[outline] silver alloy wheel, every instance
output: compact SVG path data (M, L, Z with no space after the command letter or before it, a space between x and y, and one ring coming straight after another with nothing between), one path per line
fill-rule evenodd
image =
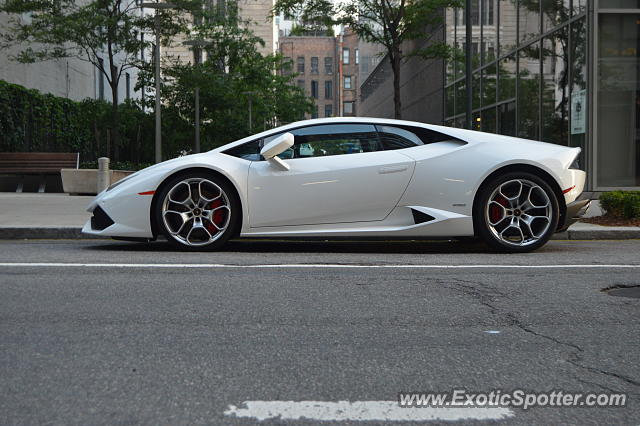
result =
M513 246L527 246L535 243L546 234L552 222L553 207L548 195L544 189L532 181L524 179L513 179L499 185L490 195L485 210L485 220L494 236L504 243Z
M174 185L168 192L162 204L162 218L167 231L179 242L188 246L202 246L212 243L222 236L230 223L231 211L229 199L221 187L210 180L203 178L188 178Z

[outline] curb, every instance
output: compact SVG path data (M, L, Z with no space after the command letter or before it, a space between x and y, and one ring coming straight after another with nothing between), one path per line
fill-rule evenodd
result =
M640 229L622 230L615 230L606 229L602 230L570 230L554 234L550 240L619 240L640 239Z
M81 227L0 227L0 240L63 239L71 240L80 239L110 239L110 237L102 237L93 235L81 234ZM560 233L554 234L551 240L615 240L640 239L640 228L622 227L618 229L611 227L607 227L604 229L580 229L570 230Z
M640 228L634 229L609 229L596 230L568 230L568 239L573 240L613 240L636 239L640 239Z

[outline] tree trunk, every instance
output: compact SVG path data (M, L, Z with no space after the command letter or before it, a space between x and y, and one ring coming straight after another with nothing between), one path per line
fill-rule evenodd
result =
M118 98L118 80L112 80L114 84L111 84L112 96L111 127L112 125L111 134L112 145L114 148L114 152L117 153L119 149L120 144L119 121Z
M390 60L392 68L393 74L394 107L394 119L402 119L402 114L400 86L400 72L401 74L400 65L401 55L400 50L396 48L390 56Z
M135 153L132 154L135 154L131 157L135 158L135 161L137 166L140 162L142 146L141 145L141 128L140 124L137 125L136 140Z
M106 133L106 157L112 158L111 157L111 129L107 128Z
M91 160L97 160L101 155L101 135L96 120L93 121L94 135L96 147L94 158L91 158Z

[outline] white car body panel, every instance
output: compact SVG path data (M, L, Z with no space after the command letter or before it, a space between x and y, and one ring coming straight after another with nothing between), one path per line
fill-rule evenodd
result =
M313 157L288 160L290 170L282 170L265 161L252 162L249 171L249 184L248 191L250 228L274 226L310 225L367 221L381 221L394 209L407 186L412 175L415 161L397 151L380 151L328 157Z
M176 158L142 170L111 189L100 193L87 209L92 212L98 204L115 223L101 231L93 229L89 220L82 231L94 235L134 238L155 238L151 220L152 195L145 195L157 190L164 181L172 175L186 169L205 168L221 174L231 182L237 191L241 202L243 217L240 236L373 236L473 236L472 210L474 198L481 184L491 173L505 166L526 164L545 171L556 181L566 204L573 202L583 192L586 175L582 170L568 169L581 149L498 135L420 123L372 118L331 118L299 122L251 136L205 153ZM284 160L291 169L287 171L267 161L251 161L227 155L224 151L247 142L304 126L341 123L361 123L415 126L429 129L451 136L459 141L444 141L404 149ZM430 215L434 220L415 224L412 209Z

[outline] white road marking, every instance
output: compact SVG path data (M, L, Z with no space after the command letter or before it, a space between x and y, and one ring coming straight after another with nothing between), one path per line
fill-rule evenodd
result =
M75 267L96 268L100 267L121 268L240 268L280 268L284 269L307 268L330 268L353 269L585 269L640 268L640 264L581 264L515 265L487 264L442 265L434 264L427 265L423 264L385 264L375 265L353 264L235 264L183 263L171 263L167 264L157 263L68 263L46 262L0 262L0 267Z
M508 408L492 407L462 407L458 408L442 407L434 407L406 408L400 407L397 401L339 401L335 402L321 401L245 401L242 408L231 405L224 411L224 415L245 418L254 418L260 421L269 419L292 420L339 421L445 421L478 420L499 420L514 417L514 412Z

